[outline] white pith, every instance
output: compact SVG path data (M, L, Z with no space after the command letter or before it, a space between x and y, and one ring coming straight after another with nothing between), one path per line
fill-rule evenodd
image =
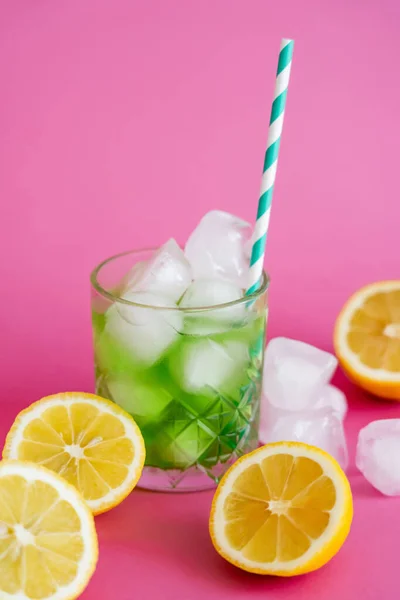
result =
M361 308L367 299L380 292L385 292L400 291L400 281L389 281L370 285L356 293L348 302L341 315L340 326L337 332L337 344L340 349L343 359L353 366L355 371L367 379L385 382L395 383L400 382L400 372L387 371L384 369L376 369L369 367L362 362L357 354L352 351L347 342L347 336L350 329L349 325L355 311ZM392 324L386 325L391 334L396 326L396 331L400 331L400 324ZM397 337L386 334L389 337Z
M75 597L87 583L88 576L91 572L97 559L97 538L94 526L93 518L83 500L75 488L50 471L32 463L19 461L3 461L0 465L0 479L12 475L21 477L31 483L37 481L46 483L58 492L60 500L64 500L73 507L79 519L81 525L80 534L83 540L84 548L82 556L78 563L78 569L76 577L67 586L60 586L54 594L48 596L43 600L62 600ZM33 536L21 526L17 528L15 534L18 540L23 543L32 543ZM22 591L12 595L0 589L0 596L2 600L30 600Z
M131 465L125 465L128 469L128 473L126 478L122 484L116 488L112 488L107 484L110 490L105 496L96 500L88 500L87 503L92 510L96 512L100 510L103 506L112 505L114 500L120 497L136 477L141 466L143 458L143 452L135 425L133 421L122 413L110 403L82 396L75 395L72 397L63 397L62 399L52 398L47 399L33 406L19 417L18 426L9 442L7 457L11 459L18 459L18 449L21 442L25 440L24 435L24 431L27 425L35 419L40 418L43 412L54 406L61 406L68 407L74 404L87 404L93 406L103 413L109 414L117 418L124 425L124 435L133 443L134 449L134 457ZM84 455L82 449L79 445L73 444L71 445L66 445L65 450L78 460ZM93 440L89 447L95 445ZM99 439L98 444L103 440ZM112 456L109 461L112 462Z
M250 456L239 464L230 472L217 499L214 518L214 531L217 543L224 552L237 563L251 570L268 569L268 573L281 572L293 572L312 560L329 542L337 531L346 512L347 507L345 490L341 483L342 479L339 474L339 466L329 456L322 452L316 452L312 447L302 446L297 448L280 444L276 446L265 446L262 451L258 451L255 457ZM310 547L302 556L294 560L284 562L277 560L268 563L264 562L253 561L243 556L242 551L233 549L225 535L225 529L226 521L223 508L226 498L232 491L234 483L241 473L253 464L260 463L266 458L278 454L288 454L294 457L306 457L316 462L321 466L324 475L331 478L335 486L336 494L336 503L330 512L330 519L328 525L320 537L316 539L310 539ZM272 512L279 514L284 514L284 506L278 500L276 505L269 503L271 508L279 509Z

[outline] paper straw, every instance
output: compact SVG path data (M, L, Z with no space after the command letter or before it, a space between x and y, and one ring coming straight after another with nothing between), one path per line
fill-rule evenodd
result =
M260 285L262 277L266 242L270 217L271 205L276 174L279 150L283 125L285 107L293 54L294 40L283 39L281 43L274 96L271 112L267 146L264 163L257 217L253 235L248 284L246 295L254 293Z

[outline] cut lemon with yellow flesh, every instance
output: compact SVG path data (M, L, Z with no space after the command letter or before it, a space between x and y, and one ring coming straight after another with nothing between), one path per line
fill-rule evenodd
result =
M387 281L371 284L361 289L350 298L338 316L335 327L334 340L335 351L342 367L351 379L364 389L377 396L394 400L400 400L400 281Z
M119 504L134 488L142 472L145 456L145 449L143 439L139 429L132 417L118 406L112 402L91 394L81 393L64 393L44 398L33 404L18 415L7 436L2 458L26 460L40 464L56 472L77 488L95 514L100 514Z
M16 461L1 461L0 466L0 598L20 600L71 600L77 598L86 586L96 566L98 555L98 545L93 516L87 505L76 489L59 476L44 468L32 463Z
M327 563L338 551L347 537L352 519L352 497L349 482L337 462L329 455L317 448L296 442L282 442L264 446L239 459L228 471L222 479L214 496L210 518L210 534L215 548L221 556L241 569L254 573L287 576L303 574L317 569Z

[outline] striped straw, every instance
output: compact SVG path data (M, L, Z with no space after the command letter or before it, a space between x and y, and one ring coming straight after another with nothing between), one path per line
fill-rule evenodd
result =
M274 96L271 113L267 146L265 157L257 216L252 241L252 250L250 264L247 295L254 293L258 289L262 278L265 248L270 216L272 198L276 174L279 150L283 125L285 107L293 54L294 40L283 39L281 43Z

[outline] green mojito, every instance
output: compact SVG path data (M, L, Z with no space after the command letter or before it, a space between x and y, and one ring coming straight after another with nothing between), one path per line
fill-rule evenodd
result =
M233 461L243 454L257 447L262 367L266 320L266 278L252 299L245 298L239 277L235 280L200 276L195 278L196 261L186 259L190 252L184 252L171 240L158 250L126 253L105 261L92 275L93 291L92 313L94 336L97 393L114 401L132 415L141 429L146 445L146 466L141 484L146 488L187 490L205 488L215 484Z

